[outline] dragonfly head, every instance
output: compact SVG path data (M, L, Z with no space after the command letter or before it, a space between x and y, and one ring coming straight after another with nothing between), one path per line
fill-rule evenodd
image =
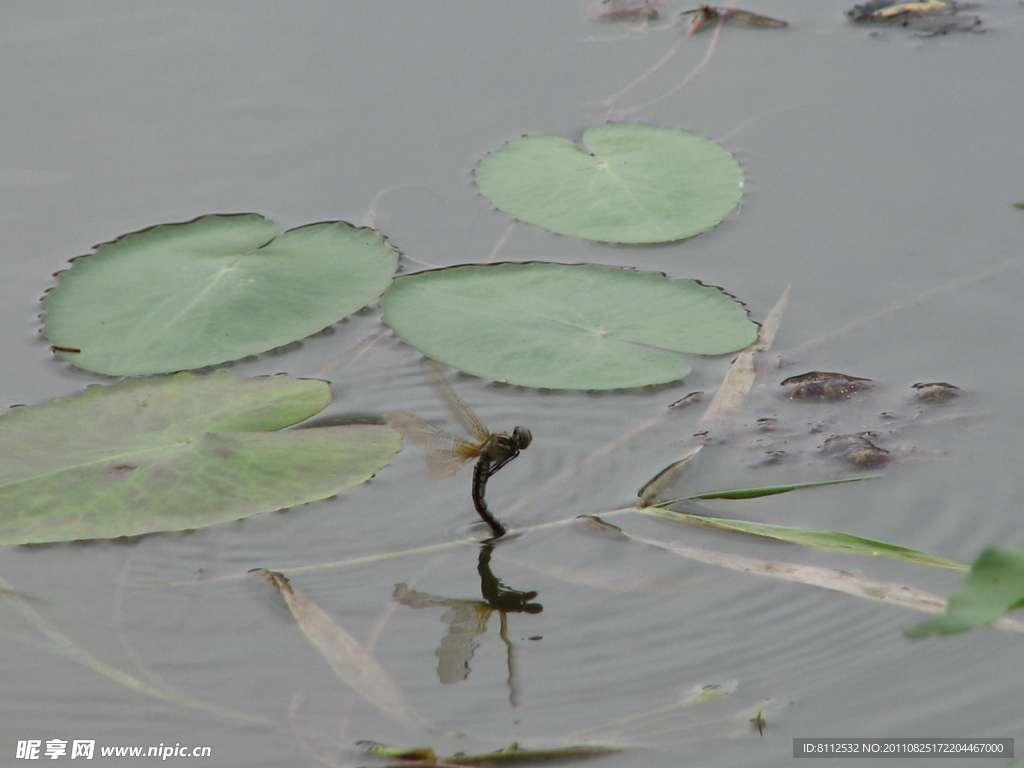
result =
M526 427L516 426L513 431L512 436L512 441L519 450L527 448L532 441L532 434Z

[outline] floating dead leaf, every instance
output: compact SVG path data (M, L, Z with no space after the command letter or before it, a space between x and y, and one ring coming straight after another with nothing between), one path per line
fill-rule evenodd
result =
M512 764L584 759L592 757L598 757L622 752L623 748L599 745L582 745L566 747L530 749L520 747L517 741L507 747L493 752L474 754L458 753L450 756L425 759L413 757L405 758L412 761L401 765L439 766L445 768L463 766L482 766L498 764ZM401 750L401 747L389 747L371 742L360 742L370 753L396 756L389 750ZM431 751L429 748L417 748Z
M370 653L351 635L316 604L293 586L283 574L265 569L255 569L250 572L275 588L285 602L302 631L342 681L367 702L395 721L407 727L419 730L426 728L427 724L412 712L398 686Z
M720 427L728 418L739 411L756 378L756 369L757 355L770 349L776 334L788 301L789 287L787 287L774 306L759 329L757 339L740 353L730 368L698 425L698 430L705 431Z
M693 447L680 459L666 467L642 486L638 493L640 501L640 506L650 506L664 500L670 489L675 488L684 475L695 465L695 461L704 446L700 445Z

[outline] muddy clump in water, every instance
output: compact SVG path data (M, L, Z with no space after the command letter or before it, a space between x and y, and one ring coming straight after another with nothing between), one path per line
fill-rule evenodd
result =
M780 404L746 425L747 447L758 455L746 465L752 468L790 464L802 460L809 463L822 460L854 470L878 469L909 455L919 455L923 452L907 442L906 433L925 424L946 421L964 416L955 406L964 390L945 382L921 382L893 391L866 378L835 372L812 371L781 380Z
M787 378L781 382L781 386L785 387L787 395L790 399L816 399L833 401L847 399L854 393L873 389L873 380L832 372L812 371L807 373Z

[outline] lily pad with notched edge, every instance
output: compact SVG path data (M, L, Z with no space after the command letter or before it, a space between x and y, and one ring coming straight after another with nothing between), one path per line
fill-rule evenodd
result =
M314 415L330 403L330 387L323 381L294 379L284 374L247 380L224 372L208 376L180 373L172 376L126 380L112 386L92 386L76 397L62 398L43 405L17 407L0 417L0 544L18 544L139 535L152 532L198 528L326 498L372 477L400 447L397 433L380 425L357 425L276 431Z
M477 186L495 206L516 218L557 233L599 241L622 243L650 243L672 241L694 236L720 223L737 204L742 194L743 173L732 155L712 140L681 130L638 123L608 123L587 129L582 140L589 152L570 140L556 136L524 136L485 156L476 171Z
M397 264L398 254L377 231L340 222L311 224L279 234L276 224L256 214L208 215L189 222L155 226L98 246L93 254L74 259L70 269L58 274L58 284L45 297L44 335L55 347L58 355L75 366L106 375L134 375L196 369L255 354L302 339L329 326L376 299L387 288Z
M560 389L616 389L664 383L682 379L692 368L669 351L706 355L724 354L741 349L753 341L758 330L740 303L720 289L691 280L671 280L661 273L644 273L613 267L543 263L507 263L483 266L470 265L428 271L397 278L381 300L385 320L402 340L434 359L474 375L522 386Z

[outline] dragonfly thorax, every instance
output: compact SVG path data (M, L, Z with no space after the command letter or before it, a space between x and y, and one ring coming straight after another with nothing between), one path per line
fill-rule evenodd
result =
M517 456L519 452L529 446L532 440L532 435L528 429L516 426L511 435L507 433L491 433L480 449L480 456L491 462L496 467L500 467Z

